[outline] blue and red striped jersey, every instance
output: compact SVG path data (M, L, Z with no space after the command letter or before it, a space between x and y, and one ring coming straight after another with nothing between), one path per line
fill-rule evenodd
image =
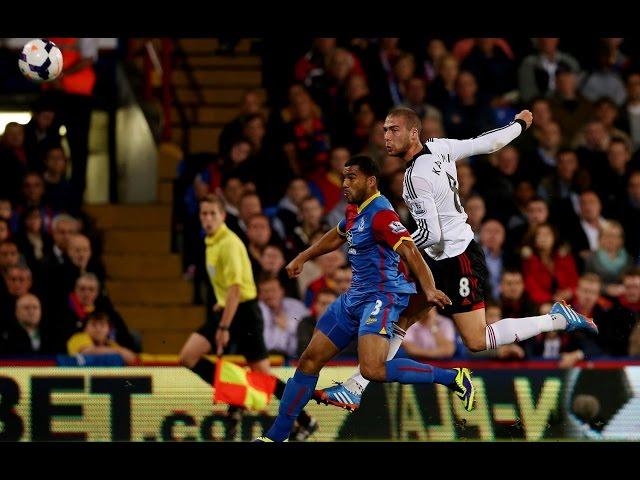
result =
M399 217L388 200L378 192L364 202L359 207L351 204L347 206L345 218L336 227L339 234L347 239L348 245L348 257L352 267L353 274L350 292L355 294L379 291L402 293L416 293L415 284L406 277L399 269L400 256L395 251L402 241L412 241L410 234L402 224Z

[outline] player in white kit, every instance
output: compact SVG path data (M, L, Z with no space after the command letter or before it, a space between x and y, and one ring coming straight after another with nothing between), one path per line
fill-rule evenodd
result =
M412 236L416 246L424 252L425 259L433 273L436 284L453 302L443 310L445 314L452 316L463 341L469 350L476 352L527 339L540 333L556 330L571 331L581 329L597 333L597 327L592 320L578 313L563 302L554 304L549 314L523 318L507 318L487 326L485 316L485 300L487 269L483 251L476 242L458 193L458 182L455 162L470 156L495 152L515 139L531 125L533 118L532 113L525 109L516 115L514 121L504 127L484 133L472 139L460 140L433 138L422 144L420 138L422 127L420 117L410 108L398 107L390 111L384 123L386 151L389 155L402 158L406 163L403 197L418 227ZM317 401L353 410L358 408L361 396L368 383L358 372L345 382L317 392L314 397ZM423 297L414 295L403 315L406 319L404 325L411 325L428 307ZM390 343L389 358L393 358L402 341L404 331L398 330L396 338Z

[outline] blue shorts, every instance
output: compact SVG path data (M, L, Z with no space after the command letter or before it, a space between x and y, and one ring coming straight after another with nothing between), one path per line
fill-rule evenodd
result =
M391 338L393 331L393 323L397 322L400 315L409 303L410 293L402 293L380 292L354 295L348 292L339 296L329 307L317 323L317 328L321 331L341 350L345 348L357 336L368 334L379 334Z

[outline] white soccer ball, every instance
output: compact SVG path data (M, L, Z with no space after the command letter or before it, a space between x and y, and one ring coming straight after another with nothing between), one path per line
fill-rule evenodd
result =
M52 42L46 39L35 39L26 43L20 54L18 62L20 71L29 79L36 82L46 82L54 80L62 73L63 59L60 49Z

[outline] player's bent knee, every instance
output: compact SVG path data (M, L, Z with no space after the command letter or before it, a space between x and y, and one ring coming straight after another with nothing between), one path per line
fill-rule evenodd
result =
M180 351L179 360L180 364L185 367L190 369L194 367L197 363L198 357L191 352L187 350Z
M472 352L481 352L486 350L486 342L485 338L474 337L466 338L463 337L463 340L467 348Z
M307 374L318 374L323 366L321 360L314 355L303 352L298 364L298 369Z
M360 364L360 372L363 377L369 381L382 382L386 381L386 370L384 365L372 365Z

